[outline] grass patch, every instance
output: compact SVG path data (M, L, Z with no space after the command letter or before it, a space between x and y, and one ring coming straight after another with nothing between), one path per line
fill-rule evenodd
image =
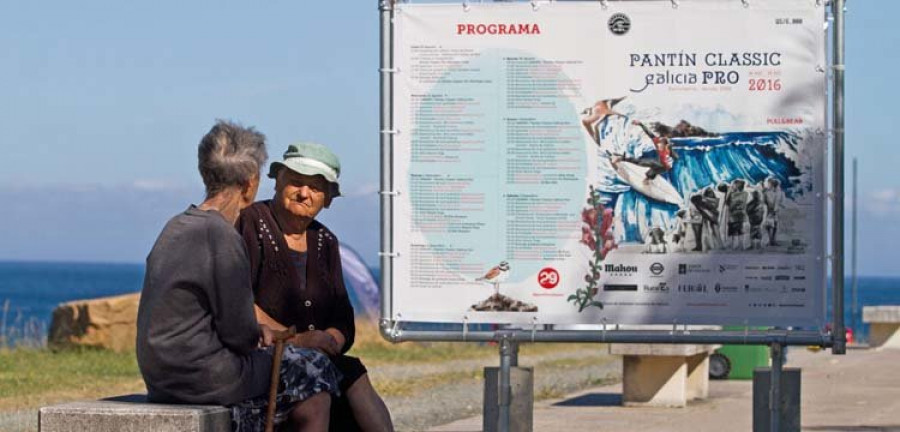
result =
M486 344L447 342L434 343L418 342L407 342L396 344L388 344L357 342L349 354L362 358L367 365L375 366L384 364L409 363L427 363L444 361L488 358L497 355L497 348Z
M567 393L565 390L554 386L546 386L540 388L535 392L534 396L534 400L537 401L551 399L559 399L564 397Z
M8 412L68 401L96 399L125 394L146 392L138 368L134 352L118 353L106 350L83 348L56 351L44 348L29 348L21 346L14 349L0 348L0 412ZM373 323L359 321L357 325L356 342L350 354L361 358L369 368L376 369L381 366L448 362L458 360L483 360L487 363L497 364L499 347L496 343L450 342L407 342L396 344L383 340ZM605 352L604 346L593 344L545 344L520 344L520 361L526 365L533 365L538 369L580 368L599 364ZM482 381L483 370L479 367L475 369L459 369L406 379L380 380L373 374L373 384L385 397L406 396L454 383ZM535 364L528 360L529 356L551 355L562 351L585 354L579 358L564 358L541 361ZM549 388L536 391L538 398L554 397L564 389ZM589 378L593 384L604 379Z
M568 357L570 358L565 358L541 361L536 364L536 368L548 368L557 369L582 368L594 366L599 366L613 361L614 359L610 357Z
M498 349L495 345L483 343L459 342L409 342L395 343L389 342L382 338L375 323L360 321L356 322L356 336L354 345L348 354L359 357L368 365L375 366L381 364L442 362L440 361L487 358L492 355L497 355Z
M381 337L375 324L367 322L357 321L356 326L357 333L354 345L349 354L362 358L366 365L376 366L382 364L411 363L425 363L458 360L484 359L499 358L499 346L492 342L412 342L392 343L385 340ZM605 354L605 346L596 344L569 344L547 343L540 344L524 343L520 345L520 356L543 355L557 352L561 350L570 351L589 350L601 354Z
M96 349L77 349L58 351L19 348L11 350L0 350L0 410L27 408L62 400L95 398L115 395L130 392L143 391L144 387L133 352L119 353Z
M483 380L482 370L475 370L471 371L456 371L444 373L432 374L414 378L406 379L383 380L373 379L373 385L382 396L387 397L391 397L408 396L417 393L426 391L444 385L454 383L464 383L468 381L476 382Z
M552 384L548 386L542 386L535 391L535 400L558 399L563 397L575 389L589 387L612 384L619 380L618 376L614 373L610 373L603 376L596 376L589 372L587 372L583 379L576 380L577 382L564 385L558 385ZM581 358L567 358L551 360L540 362L536 365L535 369L544 370L563 370L574 369L576 373L581 373L592 367L599 366L614 361L612 357L583 357Z

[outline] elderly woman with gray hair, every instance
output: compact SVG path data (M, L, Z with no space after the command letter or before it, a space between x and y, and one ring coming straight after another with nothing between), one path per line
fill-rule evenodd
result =
M254 431L263 429L273 357L272 349L259 349L258 345L271 345L273 331L255 320L248 254L234 226L241 210L253 202L258 188L260 168L266 159L265 137L254 130L221 120L203 138L198 148L199 169L206 188L206 199L198 206L192 206L168 221L147 258L145 279L138 312L137 359L151 401L168 403L219 404L231 407L234 430ZM326 356L314 350L287 347L280 365L281 383L277 400L275 423L291 422L295 430L324 431L328 429L329 393L337 393L340 374Z
M296 346L315 349L328 355L343 376L339 384L342 395L333 400L331 412L331 430L381 432L393 430L390 414L369 380L366 368L358 358L346 355L353 344L355 335L354 314L343 279L338 238L329 229L315 219L340 194L338 182L341 167L337 156L326 147L316 143L302 142L289 146L282 161L272 162L268 176L275 179L275 195L273 199L255 203L242 212L238 225L250 257L257 316L258 321L275 329L295 326L300 333L290 342Z

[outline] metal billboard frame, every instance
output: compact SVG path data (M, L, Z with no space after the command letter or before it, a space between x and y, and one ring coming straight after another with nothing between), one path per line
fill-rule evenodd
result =
M381 218L380 247L381 316L379 326L381 336L391 342L414 341L477 342L498 341L500 356L500 391L499 430L506 431L509 427L510 366L517 366L518 343L633 343L769 345L771 349L772 375L769 401L779 401L780 386L784 349L788 346L809 345L832 349L834 355L846 354L846 340L844 320L844 109L844 17L846 0L815 0L830 10L832 22L830 29L832 48L830 86L832 107L829 132L832 149L832 188L828 196L831 203L831 254L828 258L831 265L832 297L832 326L830 330L752 330L748 328L739 331L693 330L686 326L673 325L670 330L623 330L617 325L608 326L604 323L601 330L548 330L536 328L469 331L469 324L464 322L461 330L408 330L402 328L403 321L394 318L392 306L392 281L393 259L398 256L393 249L393 200L399 193L393 189L393 140L398 131L393 128L393 76L396 71L393 61L393 22L396 0L379 0L380 30L380 214ZM678 6L680 0L577 0L605 4L618 1L653 1ZM771 404L770 430L779 430L777 404ZM471 3L466 0L439 2L445 4L461 4L464 8ZM746 6L753 0L722 0L742 3ZM532 5L548 2L531 0ZM826 9L826 26L829 17Z

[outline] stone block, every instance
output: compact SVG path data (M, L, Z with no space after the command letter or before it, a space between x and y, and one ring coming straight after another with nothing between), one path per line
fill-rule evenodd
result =
M609 345L609 353L612 355L642 355L665 356L681 356L686 357L704 353L710 353L721 346L719 345L674 344L621 344L615 343Z
M704 399L708 396L709 380L708 376L709 366L709 355L720 345L672 344L609 344L609 354L623 356L623 405L628 406L684 407L690 399Z
M900 349L900 323L876 323L878 322L869 324L869 346L874 348L885 349Z
M869 323L869 346L876 348L900 349L900 306L865 306L863 309L863 322Z
M701 399L707 399L709 391L709 351L691 356L686 359L687 370L686 397L688 400Z
M886 305L882 306L863 306L863 322L868 323L895 323L900 324L900 305L893 306L891 305Z
M54 310L47 341L51 347L60 348L75 346L86 346L110 349L116 351L124 351L133 350L135 346L137 311L140 297L140 293L69 302L60 305Z
M227 432L231 431L230 409L220 406L194 405L175 405L147 403L144 395L130 395L96 401L76 402L44 407L39 410L39 432Z
M678 407L685 407L687 400L686 394L687 380L687 365L684 356L649 356L627 355L623 357L623 405L628 406Z

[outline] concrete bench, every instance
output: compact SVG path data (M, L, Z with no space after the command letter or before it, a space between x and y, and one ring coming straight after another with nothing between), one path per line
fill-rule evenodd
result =
M704 399L708 396L709 380L709 355L720 345L630 344L609 344L609 354L623 356L623 402L624 406L685 407L689 400Z
M900 349L900 305L892 306L867 306L863 307L863 322L869 324L869 344L871 347L895 349Z
M94 401L76 402L44 407L39 410L39 432L221 432L231 432L230 410L221 406L193 405L175 405L147 403L145 395L129 395Z

